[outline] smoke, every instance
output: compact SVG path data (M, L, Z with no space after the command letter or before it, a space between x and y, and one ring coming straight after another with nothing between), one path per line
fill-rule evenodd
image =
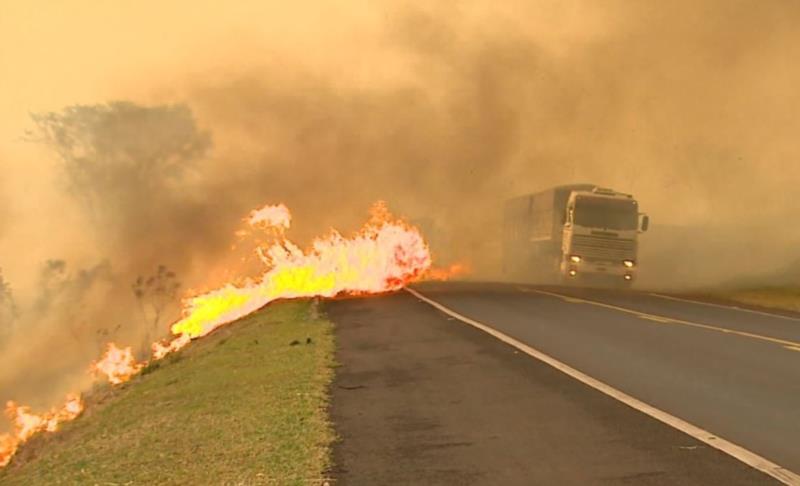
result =
M565 8L545 2L533 5L514 4L506 10L405 6L393 10L376 44L405 74L401 81L360 84L341 72L322 77L291 65L239 68L218 79L190 83L187 96L202 118L222 128L227 136L246 142L223 155L246 163L224 165L231 186L241 195L265 190L247 183L248 179L269 181L268 191L304 213L297 219L342 225L371 199L386 198L412 218L432 217L449 237L441 254L469 260L485 276L497 266L500 202L507 197L563 183L587 181L635 194L655 222L652 233L643 237L643 277L649 285L695 287L720 283L742 274L769 274L791 257L791 248L800 235L785 224L785 217L798 207L789 197L800 178L800 166L792 163L800 154L792 138L799 125L792 115L798 97L789 79L798 80L798 72L788 68L788 46L797 39L789 13L798 13L798 6L781 2L762 9L749 2L674 2L663 6L622 3L601 14L580 3ZM584 9L589 17L574 21L578 34L548 32L546 17L566 18L572 8ZM357 59L357 54L336 54L343 70ZM678 262L687 268L677 274L669 268ZM721 254L738 265L717 264ZM244 196L257 202L261 194Z
M284 202L293 211L292 239L305 241L333 226L347 231L363 221L367 207L379 198L412 220L426 221L440 263L463 260L472 264L475 278L495 278L500 255L500 209L505 198L564 183L589 182L633 193L654 223L642 240L642 283L683 288L722 284L744 276L753 284L771 280L793 256L800 234L791 221L800 204L793 195L800 180L797 107L800 70L796 66L800 5L794 2L717 1L668 3L556 1L467 2L451 5L386 0L347 11L320 6L321 16L312 20L300 12L252 16L252 23L236 24L245 34L187 41L189 47L151 69L143 69L109 92L120 102L88 98L83 90L73 99L36 109L29 123L29 166L3 152L16 178L0 198L0 263L14 288L21 327L0 357L0 399L42 397L45 389L60 397L67 388L84 382L83 369L107 338L132 346L150 338L177 311L172 294L149 295L140 286L162 278L165 289L180 281L176 294L209 288L249 272L230 247L241 218L266 203ZM181 8L154 21L168 34L185 33ZM134 53L154 51L146 38L126 47ZM61 354L48 367L37 366L56 347ZM39 258L35 264L14 262L16 254ZM41 172L27 191L30 166ZM230 18L197 6L207 18ZM43 217L45 203L60 213ZM333 28L341 39L322 33ZM40 369L35 381L28 372Z
M0 344L14 332L15 321L17 317L17 311L16 304L10 284L4 280L1 269L0 272Z
M43 386L59 380L63 369L80 369L83 376L90 356L96 356L108 340L134 341L142 354L149 349L149 343L165 334L168 320L178 318L178 284L175 273L158 263L166 260L185 273L202 260L195 255L214 256L229 240L230 230L195 238L192 233L206 226L214 207L189 190L192 165L210 148L210 134L198 128L189 108L184 105L141 106L127 101L104 104L70 106L59 111L31 115L35 127L26 134L27 141L46 146L58 162L58 189L64 191L84 215L82 230L94 243L94 250L87 257L101 261L72 269L68 261L59 257L46 260L20 308L14 307L15 327L2 342L4 359L13 364L0 371L0 389L5 393L37 394ZM54 345L59 351L58 359L41 359L53 352ZM9 290L7 307L12 310ZM154 276L146 273L157 266ZM58 385L52 393L63 393Z

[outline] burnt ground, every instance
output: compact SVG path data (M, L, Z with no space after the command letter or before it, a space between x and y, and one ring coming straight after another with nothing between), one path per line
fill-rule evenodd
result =
M544 485L563 484L775 484L771 478L696 440L574 380L552 368L479 331L441 313L405 292L381 297L330 302L325 309L336 327L338 369L332 390L331 417L340 440L334 445L332 478L340 485L416 484L540 484Z

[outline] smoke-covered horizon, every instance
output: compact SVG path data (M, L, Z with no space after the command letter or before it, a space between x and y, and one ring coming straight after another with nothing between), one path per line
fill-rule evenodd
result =
M237 275L234 232L247 212L266 203L286 203L296 220L289 236L303 243L333 227L349 232L363 222L372 203L384 199L395 212L411 219L431 218L440 230L433 248L441 261L465 260L475 268L474 278L497 278L500 207L505 198L564 183L590 182L634 194L653 221L653 230L642 237L642 282L656 287L685 288L725 284L736 278L762 283L793 260L800 234L789 219L800 204L793 196L800 179L797 107L800 6L793 2L726 1L647 3L630 1L596 2L468 2L453 6L389 0L363 3L342 11L339 2L307 2L295 7L256 1L226 8L172 1L155 19L148 12L156 3L114 8L90 2L73 12L16 5L0 26L2 45L13 46L0 68L10 87L0 95L10 108L0 115L0 270L15 303L12 335L0 360L0 397L46 402L88 379L81 369L110 338L138 347L165 327L178 308L163 303L190 289L209 288ZM152 278L173 294L165 295L132 288ZM34 20L31 33L15 26L14 17ZM138 21L146 34L124 27L126 19ZM40 364L56 348L59 359Z

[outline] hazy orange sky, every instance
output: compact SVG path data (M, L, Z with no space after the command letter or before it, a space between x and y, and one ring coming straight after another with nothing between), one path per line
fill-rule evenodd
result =
M4 176L0 184L7 211L0 213L6 224L0 224L0 253L22 241L28 242L28 257L2 262L6 272L25 280L25 267L46 255L54 237L60 240L64 249L74 247L75 232L58 231L58 227L83 224L56 183L53 156L42 149L20 139L26 129L32 127L29 113L58 110L72 104L93 104L122 98L142 103L182 101L181 86L198 78L224 76L227 70L284 56L319 68L327 58L320 45L331 49L352 49L359 44L359 37L374 36L376 10L369 8L370 2L353 0L345 12L338 10L335 1L296 3L254 1L220 2L177 1L22 1L0 0L0 158Z
M344 87L344 100L375 87L418 85L432 104L450 94L456 99L445 109L461 108L458 89L479 90L481 69L501 80L485 95L518 110L522 135L506 161L486 160L485 165L506 163L509 193L523 191L575 175L636 192L658 221L682 219L701 221L717 218L720 209L739 208L750 218L761 211L753 202L768 196L775 207L788 203L787 192L763 190L763 185L790 187L798 179L796 139L800 48L796 33L797 3L711 0L655 3L619 0L604 2L573 0L434 2L393 0L237 1L0 1L0 253L7 254L24 242L25 255L0 264L23 288L31 266L49 256L54 244L65 259L91 254L92 241L81 237L82 217L58 184L57 162L50 152L19 139L31 125L30 112L56 111L73 104L92 104L121 99L147 104L188 101L204 127L214 131L215 154L261 143L260 137L238 132L203 111L209 106L190 98L206 80L211 86L253 72L286 69ZM429 149L457 159L461 155L441 137ZM422 21L407 27L408 11L423 12ZM486 60L482 44L488 38L492 43L486 51L500 57ZM744 180L748 185L741 198L735 187ZM445 136L460 136L457 128L441 130ZM550 171L539 171L540 160L549 160ZM519 39L527 51L515 51ZM765 183L754 191L750 181ZM235 110L246 112L248 100Z
M228 69L283 58L322 72L329 69L348 78L379 76L394 62L389 48L375 44L391 21L392 12L410 2L354 0L347 1L323 0L293 2L240 0L230 2L173 0L169 1L108 1L88 0L52 1L38 0L24 1L4 0L0 2L0 70L3 86L0 102L4 108L0 121L3 132L21 128L27 121L27 112L56 109L67 104L92 103L115 97L164 97L191 77L220 76ZM555 49L569 47L569 42L592 36L612 27L601 9L588 8L585 2L548 0L539 2L538 19L527 18L533 33ZM488 0L462 4L458 9L438 8L444 13L459 17L466 24L517 22L513 0L495 8ZM397 75L403 70L396 69L390 74ZM347 57L347 65L340 64Z
M5 209L0 215L0 254L25 240L28 258L3 261L3 268L25 286L26 266L47 256L53 238L58 238L65 257L70 257L69 248L79 248L82 255L91 241L79 241L79 233L58 230L84 224L56 183L55 159L44 149L20 140L25 130L31 127L30 113L58 110L72 104L92 104L118 99L147 103L184 101L184 87L205 79L219 80L252 69L286 63L317 76L330 77L350 87L403 83L418 75L416 66L397 47L383 41L396 12L408 5L447 17L475 31L519 24L516 7L525 3L516 1L497 6L488 0L466 3L455 9L445 5L430 8L417 2L353 0L346 2L327 0L290 2L278 1L96 1L0 0L0 164L5 175L0 183ZM574 43L597 35L613 26L601 11L582 2L544 1L524 20L532 25L531 31L554 56ZM226 143L224 137L216 137L217 147Z
M350 1L346 12L338 11L333 1L297 3L253 1L221 2L177 1L15 1L3 0L0 4L0 41L3 49L0 70L3 79L2 104L6 108L2 116L3 130L17 128L26 121L28 111L55 109L67 104L90 103L117 97L153 97L156 91L169 91L172 84L182 82L189 76L209 75L248 59L254 60L295 52L318 53L315 47L328 44L357 44L359 36L375 26L375 10L368 8L370 2ZM332 16L345 21L327 22Z

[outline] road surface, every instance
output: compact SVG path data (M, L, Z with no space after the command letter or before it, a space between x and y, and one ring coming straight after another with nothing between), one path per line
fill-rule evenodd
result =
M378 298L337 301L326 308L336 325L340 367L333 389L332 417L341 441L334 447L334 478L343 484L777 484L773 478L692 437L650 417L404 292ZM714 434L791 471L800 471L800 319L795 316L778 316L664 298L647 293L498 284L450 283L415 287L424 296L457 313L484 324L634 398Z

